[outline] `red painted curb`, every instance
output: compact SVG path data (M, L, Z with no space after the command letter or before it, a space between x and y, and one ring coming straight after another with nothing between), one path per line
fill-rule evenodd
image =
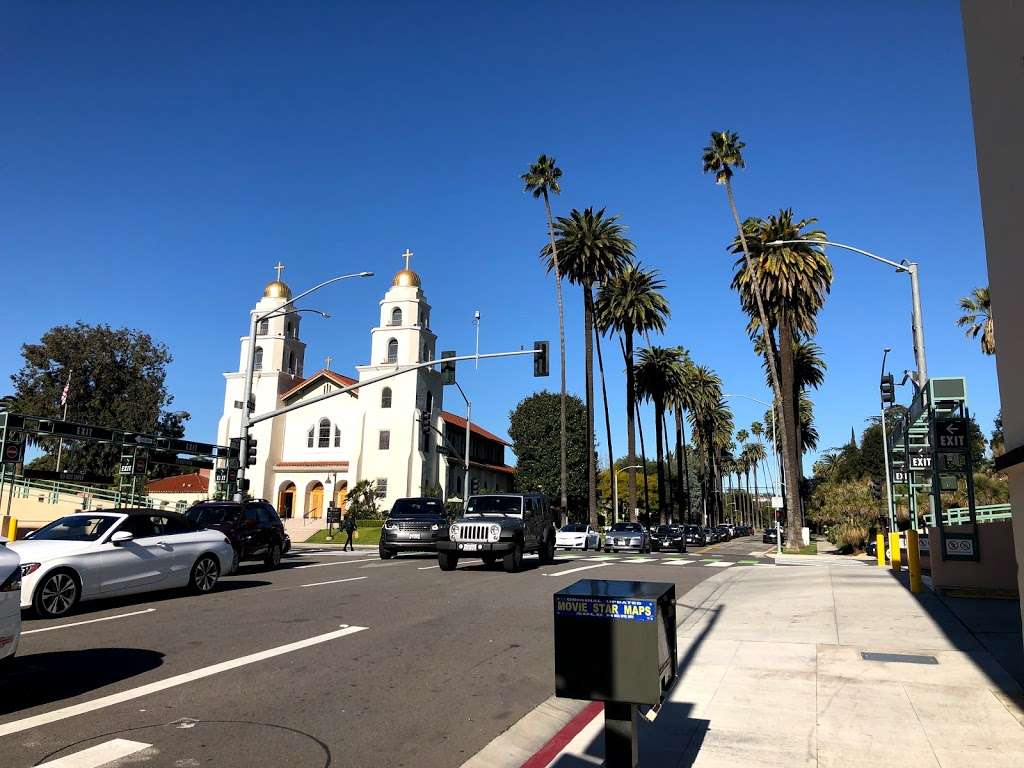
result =
M603 711L603 702L596 701L589 704L530 758L520 768L546 768L573 738L599 714Z

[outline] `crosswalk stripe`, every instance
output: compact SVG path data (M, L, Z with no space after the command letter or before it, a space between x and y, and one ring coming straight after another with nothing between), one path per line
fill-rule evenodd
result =
M729 567L735 564L730 562L714 561L716 562L712 562L704 563L705 567Z
M582 571L603 567L605 567L608 563L602 563L598 564L578 567L566 570L550 573L542 574L546 576L557 576L566 575Z
M680 559L663 560L661 564L670 565L686 565L690 564L695 561L690 560Z
M592 562L598 562L615 561L620 559L619 557L611 555L606 555L604 556L599 556L595 557L583 558L585 561Z
M98 768L151 747L151 744L121 739L114 739L78 752L41 764L38 768Z
M627 558L624 562L635 563L642 563L655 562L658 558L647 558L640 557L636 558Z

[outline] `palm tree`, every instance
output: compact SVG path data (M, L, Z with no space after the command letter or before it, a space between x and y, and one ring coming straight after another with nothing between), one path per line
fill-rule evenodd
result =
M694 440L701 448L704 454L701 481L702 507L707 511L709 478L708 469L709 465L707 449L708 445L707 433L704 428L707 414L722 397L722 381L709 367L697 365L687 365L683 371L684 380L682 385L685 390L688 403L687 408Z
M680 505L685 505L684 520L690 522L691 498L691 490L689 480L689 459L684 426L684 411L688 411L693 407L694 403L688 383L688 377L693 368L693 364L688 352L680 346L681 375L676 386L667 395L666 407L674 412L675 420L675 444L678 485L677 499Z
M628 466L636 466L635 422L636 385L634 371L634 353L633 342L635 333L648 334L652 331L662 332L670 313L668 302L660 292L665 286L656 269L645 269L636 262L603 284L598 293L595 304L596 323L602 333L617 332L621 334L626 372L626 394ZM637 506L636 476L634 468L628 471L628 494L631 520Z
M625 236L625 229L616 216L605 216L604 208L595 212L591 207L581 211L573 209L568 217L558 217L554 224L555 239L542 249L542 257L547 260L549 270L555 267L554 255L557 251L562 273L571 283L581 286L583 294L584 315L586 401L588 420L588 497L589 519L592 526L597 527L596 470L594 452L594 390L593 367L594 313L593 285L603 283L626 268L631 262L634 246Z
M767 457L767 453L764 444L759 441L755 441L747 445L744 450L748 462L752 468L754 480L754 499L758 498L758 492L757 469L758 463L766 461ZM755 502L754 506L756 511L755 525L760 522L760 505Z
M990 290L988 286L981 288L975 288L969 296L963 297L959 300L959 306L965 312L957 320L958 327L968 327L964 335L968 338L976 339L980 334L982 352L987 355L993 355L996 349L994 325L994 321L991 309Z
M640 350L635 372L638 397L653 403L655 411L655 418L658 484L659 522L664 522L666 485L665 484L663 427L664 412L668 393L679 386L679 379L682 375L682 365L678 349L652 346Z
M800 457L797 414L799 391L796 386L794 352L795 343L800 337L813 335L816 330L816 315L822 306L831 284L833 268L818 242L826 239L825 233L818 230L806 230L817 221L813 219L794 220L792 209L785 209L765 219L747 219L742 226L744 237L735 239L730 250L744 255L736 261L732 287L739 293L742 306L751 318L747 331L756 339L763 336L772 350L769 356L780 360L781 392L776 402L781 403L782 427L779 435L782 451L787 502L787 548L793 550L801 547L800 529L802 521L798 478ZM759 303L763 294L768 313L766 322ZM790 244L774 246L767 243L781 240L798 241ZM758 263L756 271L751 268L751 253Z
M532 193L535 198L542 197L545 205L552 258L556 279L556 297L559 320L560 361L561 373L560 406L560 505L564 515L567 508L567 433L566 410L566 353L564 319L564 310L561 281L562 278L555 239L552 211L549 198L549 194L560 194L560 179L563 173L557 166L554 158L541 154L538 158L521 177L524 184L524 191Z

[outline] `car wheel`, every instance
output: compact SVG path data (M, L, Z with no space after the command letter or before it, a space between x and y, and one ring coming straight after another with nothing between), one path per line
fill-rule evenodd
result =
M497 560L497 556L493 553L487 553L482 555L482 560L485 565L489 567L494 565Z
M192 592L198 594L207 594L215 588L220 576L220 566L217 558L212 555L204 555L197 560L192 569L189 583L189 587Z
M443 551L438 553L438 560L439 566L442 571L452 571L456 569L459 559L458 555L452 552Z
M282 554L282 547L278 544L274 544L268 552L264 559L264 563L267 567L276 568L280 566Z
M380 559L385 560L390 559L395 556L395 553L381 546L379 548L379 553Z
M518 543L514 545L514 549L503 557L503 567L506 573L511 573L516 572L521 568L523 555L522 545Z
M38 616L45 618L57 618L68 614L76 604L80 596L80 591L78 582L72 571L61 569L47 574L37 588L33 600L33 607Z
M554 538L549 537L548 541L542 545L538 551L539 560L542 565L550 564L554 561L555 553Z

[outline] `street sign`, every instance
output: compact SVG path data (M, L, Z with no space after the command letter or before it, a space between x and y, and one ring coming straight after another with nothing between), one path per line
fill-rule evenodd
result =
M912 470L919 471L930 470L932 466L932 459L931 455L925 454L913 454L909 457L910 463L910 467Z
M965 452L961 453L938 453L939 465L939 471L949 473L961 473L966 472L967 466L967 457Z
M237 478L237 468L222 468L224 467L215 469L215 482L220 483L235 482Z
M940 474L940 490L946 492L954 492L958 490L958 475L952 474Z
M895 484L906 484L908 481L908 473L904 470L900 469L893 472L892 482Z
M975 535L967 533L946 533L944 536L944 549L945 559L950 560L974 560L976 548Z
M3 447L3 462L6 464L16 464L21 462L23 455L23 444L17 443L5 443Z
M167 464L185 467L191 467L205 469L211 469L215 466L213 460L208 459L181 457L168 453L154 453L150 458L151 463Z
M774 494L771 498L771 507L776 510L784 508L784 501L782 496L774 496Z
M953 451L965 453L969 450L969 427L967 419L961 418L937 418L934 421L937 448L942 451Z

